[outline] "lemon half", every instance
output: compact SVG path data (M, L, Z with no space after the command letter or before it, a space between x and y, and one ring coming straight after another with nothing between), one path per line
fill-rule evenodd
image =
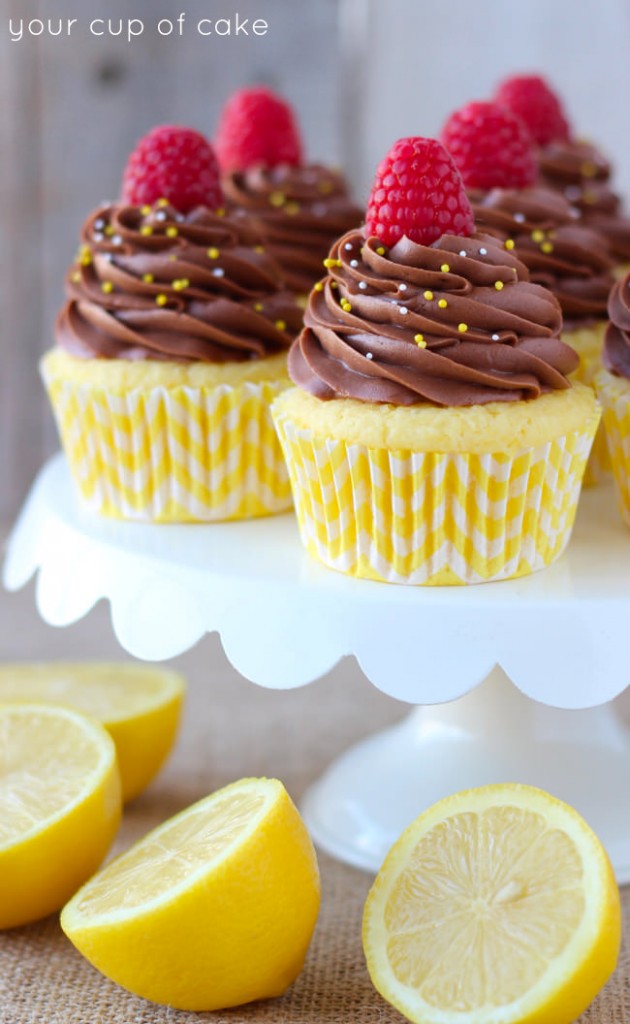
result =
M29 663L0 665L0 702L38 701L73 707L86 713L100 721L111 735L116 745L124 802L133 799L150 783L164 763L174 743L179 724L185 686L182 676L175 672L127 662L94 663Z
M13 927L31 922L58 910L100 865L117 831L121 814L120 784L113 740L101 725L70 709L25 704L21 705L0 705L0 928Z
M530 786L508 784L483 787L447 797L422 814L392 847L367 898L363 922L363 942L370 976L378 991L410 1020L424 1024L571 1024L587 1007L615 969L620 945L621 923L620 897L611 866L601 842L576 811L544 792Z
M282 994L301 970L316 921L320 898L320 881L314 850L305 826L282 784L276 780L246 779L230 785L186 809L149 834L92 878L65 907L60 918L63 930L83 955L108 977L139 996L178 1008L199 1011L220 1009Z

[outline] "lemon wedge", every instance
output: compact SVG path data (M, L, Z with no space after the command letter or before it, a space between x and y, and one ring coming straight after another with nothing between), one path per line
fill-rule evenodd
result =
M174 744L179 724L185 686L183 678L175 672L132 663L95 663L0 664L0 702L36 701L73 707L99 720L111 735L116 746L124 802L128 802L145 789L163 765Z
M120 784L113 741L101 725L70 709L31 704L0 705L0 929L29 923L58 910L100 865L117 831L121 813Z
M174 816L101 870L73 898L62 911L61 927L80 952L102 973L137 995L175 1008L199 1011L220 1009L282 994L301 970L316 921L320 898L320 883L316 857L306 827L282 784L278 780L246 779L229 785Z
M363 943L370 977L380 993L411 1021L425 1024L570 1024L584 1011L613 971L619 954L621 922L620 899L612 868L600 841L576 811L541 790L523 784L491 785L447 797L422 814L403 834L389 852L366 901L363 923Z

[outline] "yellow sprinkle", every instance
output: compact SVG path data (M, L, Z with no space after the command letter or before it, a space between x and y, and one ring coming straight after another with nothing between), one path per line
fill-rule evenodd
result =
M149 225L145 225L141 227L140 232L143 236L148 236L152 235L153 231L153 228Z
M215 211L216 216L220 217L224 217L226 215L226 211L225 208L221 207Z
M446 263L443 263L440 268L441 272L445 273L449 273L450 271L450 265Z
M79 271L74 271L71 276L71 279L73 283L79 283L81 280L81 275Z
M323 282L319 281L314 285L314 290L317 292L322 292L324 288L324 286Z
M101 284L101 289L105 294L109 294L113 291L114 287L113 283L109 281L106 281Z
M438 306L441 308L447 308L448 304L447 300L441 298L438 302Z
M185 278L177 279L172 282L172 286L174 290L179 291L186 289L190 285L190 281Z
M427 290L423 293L425 300L429 301L433 300L434 296L433 292L429 290Z
M272 206L276 207L280 207L284 205L286 197L282 192L276 192L272 192L269 196L269 202Z
M424 338L423 334L419 333L414 336L414 340L418 346L418 347L422 348L426 348L427 344Z
M168 300L167 295L161 293L155 297L155 301L158 306L163 306L167 304Z
M81 256L80 262L82 266L90 266L92 262L92 258L91 253L87 252Z
M150 273L146 273L148 274L144 274L142 279L144 283L151 284L154 282L154 275Z
M495 289L498 291L502 290L504 288L504 284L501 280L497 280L494 285Z
M216 247L212 247L207 250L207 254L210 259L215 259L219 258L220 254L220 250Z
M384 256L386 251L384 247L380 246L376 248L376 253L381 256Z
M551 253L553 250L553 244L550 242L544 242L541 246L541 250L545 253Z
M542 242L544 239L545 235L543 231L539 229L535 229L537 230L532 231L531 236L532 240L537 243Z
M515 246L515 243L513 239L507 239L504 244L504 247L508 250L513 250Z
M149 205L143 205L140 210L141 214L145 216L148 216L152 211L152 207Z
M178 256L176 254L172 254L168 256L168 260L174 262L178 260Z
M286 325L285 321L281 320L276 320L275 323L276 328L280 331L285 331L286 329Z
M265 247L261 245L258 245L254 247L254 251L259 254L262 254L266 252Z
M107 225L104 229L104 234L108 237L109 237L113 236L115 232L114 228L110 225Z
M342 299L340 303L340 304L342 308L345 312L349 312L353 309L350 303L347 299Z
M588 204L592 205L597 202L597 195L590 191L583 191L581 199Z
M166 197L162 197L157 200L156 206L159 207L165 207L169 205L169 201Z
M255 303L254 307L253 307L255 311L260 312L263 310L263 304L259 302Z
M335 281L331 281L330 286L333 289L337 289L338 287L337 282Z
M581 172L584 177L591 178L597 176L597 167L593 162L585 161L581 166Z
M461 333L466 333L468 329L468 325L464 323L460 323L459 325L458 323L458 331Z
M343 262L339 259L327 258L323 260L323 265L328 269L335 267L341 267Z
M332 182L324 180L318 183L318 188L319 192L326 195L331 193L333 190L333 186Z
M173 238L178 236L178 231L177 227L173 226L169 226L165 232L167 237Z
M300 203L293 201L286 203L285 207L285 211L287 215L294 216L300 211Z

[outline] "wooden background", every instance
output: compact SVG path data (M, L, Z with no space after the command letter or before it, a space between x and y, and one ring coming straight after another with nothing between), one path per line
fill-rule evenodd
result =
M42 460L56 445L52 419L38 379L37 365L41 353L51 344L55 314L61 302L63 274L75 251L78 231L84 217L100 200L116 196L125 159L138 137L156 123L185 123L212 135L219 109L232 89L248 83L268 83L291 97L299 112L309 156L338 163L341 159L337 0L229 0L180 0L28 0L0 0L0 310L0 522L12 518ZM241 17L264 18L270 23L267 37L202 37L195 32L198 18L227 16L238 10ZM8 19L78 17L71 38L28 38L11 43ZM93 17L138 18L148 25L143 35L133 41L91 37L88 26ZM186 11L185 36L161 38L154 27L161 16L176 18L180 11Z

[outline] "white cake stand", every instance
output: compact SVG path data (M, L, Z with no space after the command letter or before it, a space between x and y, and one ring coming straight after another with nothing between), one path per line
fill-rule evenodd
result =
M37 572L37 605L44 620L59 627L78 621L103 597L110 602L113 627L120 644L138 659L159 660L181 654L209 631L219 631L227 657L244 676L265 687L288 688L306 684L328 671L345 655L354 654L366 676L383 692L415 705L434 705L413 711L402 724L372 737L345 753L306 794L303 809L316 842L334 855L361 868L377 869L393 840L424 807L449 792L493 781L518 781L538 785L575 805L607 844L620 883L630 881L630 740L609 702L630 684L630 535L618 518L611 489L584 493L570 548L555 566L525 579L472 587L416 588L352 580L317 565L302 550L293 516L205 526L151 526L105 520L85 511L78 505L63 456L57 456L42 470L9 541L4 570L5 587L16 591Z

